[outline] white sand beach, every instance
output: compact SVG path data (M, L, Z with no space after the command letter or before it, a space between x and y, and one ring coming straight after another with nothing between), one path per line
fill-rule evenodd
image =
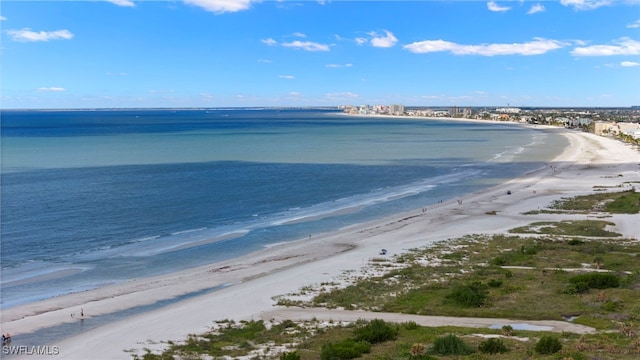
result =
M216 320L228 319L239 320L259 319L274 313L273 297L297 291L301 287L334 280L347 270L359 270L383 248L388 249L388 256L435 242L474 233L497 233L535 221L551 220L556 221L579 216L550 214L522 215L525 211L541 209L560 198L593 193L593 186L621 186L607 191L628 189L640 182L640 152L618 141L590 134L558 129L571 143L564 152L544 168L485 191L431 206L424 213L421 209L372 222L350 226L335 232L270 247L258 253L229 261L158 277L139 280L79 293L62 296L2 311L2 332L11 332L15 345L19 345L20 335L66 322L90 321L91 317L158 301L217 286L225 286L218 290L107 324L53 344L59 348L59 355L48 357L58 359L128 359L132 355L124 350L150 348L162 341L184 339L188 334L206 332ZM609 220L616 224L614 230L630 238L640 239L640 225L637 215L613 215ZM30 360L47 357L24 356ZM84 313L85 321L79 318L81 308ZM496 210L496 215L485 214Z

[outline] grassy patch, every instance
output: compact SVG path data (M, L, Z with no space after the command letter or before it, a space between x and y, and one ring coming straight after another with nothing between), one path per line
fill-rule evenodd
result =
M640 194L633 189L628 191L618 192L606 192L564 199L554 202L550 207L553 209L574 212L580 212L582 213L596 211L600 212L621 213L633 214L640 213Z
M598 241L575 237L560 241L551 237L533 238L500 235L490 236L474 235L440 244L426 249L415 249L394 259L404 267L391 268L386 274L355 280L351 285L323 292L305 305L433 315L563 320L565 316L577 315L601 329L617 329L619 321L640 316L637 295L640 288L640 264L638 260L640 244L605 238ZM579 274L569 269L581 269L608 270L620 280L619 287L602 290L587 289L583 292L570 291L571 278ZM531 299L545 299L545 301L531 301ZM609 295L596 295L602 291Z
M640 193L634 192L625 192L622 196L618 197L610 202L606 203L605 207L605 211L612 213L633 214L640 213Z
M601 237L616 237L621 236L621 234L605 230L606 226L612 226L616 224L610 222L598 220L580 220L555 222L539 222L533 223L527 226L515 228L510 230L509 233L532 234L559 235L566 236L578 236Z
M360 352L358 358L363 360L384 359L487 359L510 360L532 358L538 343L549 345L538 349L556 349L558 344L545 339L555 339L562 345L560 350L553 355L535 355L535 359L562 359L571 357L575 359L618 359L627 360L636 359L640 351L633 338L609 334L587 335L580 336L568 334L564 334L560 337L556 334L519 331L520 340L509 336L489 341L484 336L500 336L500 330L455 328L451 327L435 328L398 326L399 333L395 339L372 345L352 340L354 324L346 327L329 328L313 337L309 337L287 351L295 351L301 360L315 360L324 358L323 351L328 355L338 353L348 359L355 350ZM171 357L167 351L164 355L146 354L145 359L167 359L178 358L193 359L204 358L193 352L189 356ZM278 359L278 354L270 357L255 357L253 358ZM484 355L478 354L478 350L483 350ZM207 353L200 353L203 357Z
M315 330L304 324L299 324L292 321L286 321L266 327L264 321L245 321L238 323L231 321L223 321L216 324L216 329L204 334L191 334L182 342L170 342L168 349L161 354L153 354L149 352L141 358L147 360L183 358L187 359L194 358L200 358L200 355L206 355L214 358L246 356L252 354L260 355L269 353L271 348L287 344L299 342L302 338L313 334ZM134 356L137 360L139 357Z

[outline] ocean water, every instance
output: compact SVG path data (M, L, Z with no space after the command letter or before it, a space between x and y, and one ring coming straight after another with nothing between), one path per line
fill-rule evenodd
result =
M567 145L565 139L551 131L504 124L465 123L456 121L350 117L326 110L200 109L190 110L15 111L2 111L1 224L1 306L5 308L67 293L81 291L134 278L156 275L241 256L273 244L300 239L349 225L432 204L486 188L545 165Z

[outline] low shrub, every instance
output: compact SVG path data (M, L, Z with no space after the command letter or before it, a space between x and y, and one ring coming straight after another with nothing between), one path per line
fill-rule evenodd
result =
M618 310L622 307L620 303L616 301L605 301L601 306L602 310L610 312L613 312Z
M333 343L330 342L323 345L321 349L320 360L347 360L356 358L370 351L371 345L370 343L363 341L356 341L352 339L348 339Z
M509 279L513 277L513 272L507 269L503 269L502 273L504 274L505 278Z
M419 325L414 321L409 321L402 324L406 330L415 330L419 328Z
M573 283L568 284L565 288L564 293L572 295L586 293L589 289L589 287L586 283L582 282L581 283L571 284Z
M584 244L585 242L581 240L577 239L572 239L567 242L568 246L569 245L575 246Z
M434 342L431 351L436 354L441 355L467 355L472 353L475 351L458 336L451 334L437 338Z
M620 279L617 275L609 273L590 273L586 274L582 274L571 277L568 281L573 284L582 289L586 286L587 289L598 289L615 288L620 286Z
M498 255L490 261L490 264L498 266L503 266L507 265L509 261L508 261L507 257L502 255Z
M461 306L470 307L479 307L483 305L488 296L486 288L488 287L480 282L474 282L464 285L458 285L454 287L450 294L447 295L446 298L457 304Z
M578 352L573 352L570 354L570 358L573 360L588 360L589 358L585 354Z
M513 336L513 330L514 330L512 326L510 325L505 325L501 328L504 336Z
M522 254L529 255L533 255L537 254L540 248L540 246L536 244L529 244L525 245L522 245L520 251Z
M478 347L479 351L483 353L490 354L505 353L509 350L501 339L491 338L487 340L480 343Z
M297 327L297 324L293 321L289 319L285 319L280 325L280 327L284 329L295 328Z
M355 339L358 341L366 341L372 344L380 343L386 341L390 340L394 340L397 336L398 331L396 327L388 324L383 320L379 319L375 319L365 325L354 330Z
M547 355L556 353L562 349L562 344L559 339L553 336L548 335L542 336L533 349L538 353Z
M489 287L493 287L496 288L501 287L503 283L502 282L501 280L493 279L492 279L487 282L487 283Z
M297 352L293 351L295 352L285 352L281 354L280 355L279 360L300 360L300 356Z

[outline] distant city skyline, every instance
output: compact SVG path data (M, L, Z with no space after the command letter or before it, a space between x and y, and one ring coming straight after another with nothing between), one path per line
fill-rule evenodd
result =
M480 1L273 1L227 0L140 1L124 0L86 1L7 1L3 1L0 13L2 52L1 105L3 109L38 108L282 107L376 104L415 106L624 107L640 105L640 0Z

